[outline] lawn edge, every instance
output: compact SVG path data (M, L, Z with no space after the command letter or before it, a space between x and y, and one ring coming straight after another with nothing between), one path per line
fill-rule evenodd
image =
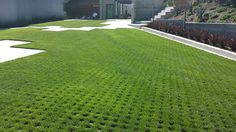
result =
M229 51L216 47L212 46L202 43L192 40L178 36L171 34L167 33L157 30L142 26L139 28L138 28L139 30L147 32L164 38L178 42L182 44L190 46L207 52L210 53L226 58L231 60L236 61L236 53Z

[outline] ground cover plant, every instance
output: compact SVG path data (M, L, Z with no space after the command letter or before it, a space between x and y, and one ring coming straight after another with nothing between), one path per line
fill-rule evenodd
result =
M192 3L190 7L187 11L186 16L185 15L184 10L178 10L176 14L169 19L175 19L182 20L186 18L186 21L191 22L196 22L215 23L236 23L236 18L235 20L236 15L236 11L235 0L230 0L232 1L227 0L223 0L223 2L211 0L198 0L200 1L192 0L188 0ZM167 0L170 1L172 0Z
M211 33L207 31L203 30L194 29L190 29L179 26L173 24L169 24L158 21L156 21L148 24L147 27L155 29L166 32L172 34L180 36L194 40L200 42L224 49L236 52L236 37L235 35L227 34L223 34Z
M0 39L8 39L32 41L32 44L22 45L20 47L40 49L45 49L46 52L36 55L0 64L0 131L118 131L213 131L235 131L236 117L236 62L159 37L134 29L98 30L94 30L89 32L77 31L52 32L42 31L38 29L11 29L0 31ZM77 22L83 24L83 22Z

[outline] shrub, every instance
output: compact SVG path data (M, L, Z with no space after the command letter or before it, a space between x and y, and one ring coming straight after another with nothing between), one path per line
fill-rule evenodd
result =
M202 16L203 21L206 22L209 18L210 14L209 16L209 13L204 13Z
M236 15L234 16L233 17L233 21L236 22Z
M210 17L213 19L215 19L219 17L219 15L218 14L214 14Z
M219 19L223 21L224 21L230 18L232 16L230 14L226 14Z
M147 27L155 29L172 34L180 36L194 40L200 42L211 45L217 47L236 52L236 36L230 35L226 35L211 33L205 30L191 29L184 28L180 26L172 24L163 23L158 21L154 21L156 22L149 23L147 26Z
M229 10L228 13L231 14L229 13L234 13L236 10L233 8Z
M210 7L209 10L215 10L217 8L215 7Z
M227 11L227 8L223 7L219 7L219 9L218 7L216 11L218 12L216 13L221 13Z

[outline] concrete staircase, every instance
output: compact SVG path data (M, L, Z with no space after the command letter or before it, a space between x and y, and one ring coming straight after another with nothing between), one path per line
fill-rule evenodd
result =
M175 11L175 8L177 7L167 7L164 9L156 15L155 14L154 18L152 18L148 21L140 21L137 23L141 24L146 25L151 22L157 20L166 19L174 15Z
M154 20L166 19L170 17L174 14L175 10L175 7L166 7L165 9L160 12L156 15L155 14L154 18L150 19L153 21Z

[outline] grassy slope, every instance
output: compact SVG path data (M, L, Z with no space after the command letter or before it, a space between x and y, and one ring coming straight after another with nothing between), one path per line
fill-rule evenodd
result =
M30 26L37 26L41 27L46 26L60 26L70 28L77 28L87 26L93 27L104 26L104 24L100 24L105 21L101 20L91 21L89 20L73 20L69 21L55 21L46 23L34 24Z
M78 130L112 130L116 129L119 131L147 131L152 130L167 131L171 130L178 131L201 131L205 130L214 131L234 131L236 122L236 79L236 62L231 61L211 54L136 30L127 29L109 30L96 30L89 32L76 31L54 32L44 32L37 29L16 29L0 31L0 39L6 39L29 40L34 42L28 45L22 45L22 47L38 48L47 50L47 52L5 63L0 64L0 131L21 130L69 131Z

